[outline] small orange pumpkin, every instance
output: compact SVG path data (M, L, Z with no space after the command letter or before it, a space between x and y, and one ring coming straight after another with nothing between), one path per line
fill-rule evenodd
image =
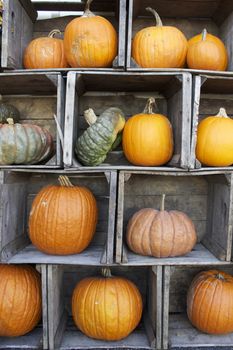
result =
M66 176L59 176L60 186L48 186L44 188L38 193L33 202L30 214L29 223L29 235L32 242L38 249L48 254L63 255L74 254L82 252L89 244L92 239L95 232L97 220L97 206L96 201L91 191L84 187L73 186Z
M130 281L124 278L112 276L110 269L107 268L102 270L103 277L94 277L86 278L77 284L74 290L72 298L72 313L75 324L83 333L92 338L111 341L125 338L135 329L141 319L143 306L141 295L137 287Z
M171 159L173 152L173 138L172 127L168 119L163 115L153 113L153 106L155 102L154 98L150 98L143 113L135 115L128 119L123 130L122 144L124 153L129 162L136 165L147 166L158 166L166 163Z
M55 29L49 33L48 37L43 37L37 38L31 41L25 50L24 55L24 67L27 69L43 69L60 68L64 68L68 67L68 65L65 57L64 48L64 44L62 39L54 38L55 34L62 34L59 30Z
M138 254L152 256L160 258L161 257L172 257L185 255L192 250L197 241L197 237L194 225L190 218L183 212L174 210L167 212L164 208L165 194L162 196L161 211L156 210L152 208L145 208L136 212L129 221L127 228L127 232L126 236L128 245L131 250Z
M180 30L175 27L169 26L163 26L162 22L157 12L149 7L145 9L151 12L154 16L156 20L156 26L150 27L145 28L136 33L132 43L132 56L138 65L144 68L179 68L184 67L186 59L187 49L187 40L184 35Z
M193 326L199 329L200 331L211 334L224 334L233 332L233 310L232 306L233 294L233 277L225 272L216 270L212 270L199 273L192 282L189 288L187 296L187 311L188 317Z
M220 108L219 113L215 116L211 116L207 117L200 122L198 126L197 133L196 156L199 161L203 164L209 166L229 166L233 164L233 120L227 116L226 112L224 108Z
M92 0L87 0L86 7L83 16L74 19L68 24L65 30L64 37L65 53L67 60L71 67L89 67L93 68L106 67L110 67L117 54L117 48L118 40L116 31L110 22L103 17L94 15L89 8Z
M208 33L205 28L202 33L191 38L188 42L187 63L189 68L193 69L206 70L213 70L224 71L227 69L228 61L228 55L227 50L223 42L217 37Z
M0 264L0 336L7 337L12 337L21 336L29 332L34 329L41 319L42 309L41 282L39 273L33 268L27 265L10 265Z

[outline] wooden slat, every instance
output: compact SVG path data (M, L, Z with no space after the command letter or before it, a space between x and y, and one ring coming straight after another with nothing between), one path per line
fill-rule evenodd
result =
M107 244L106 247L106 263L108 264L113 263L114 257L114 253L115 233L116 210L117 192L117 172L112 172L108 175L110 175L110 187L109 192L110 190L109 200L108 221Z
M123 172L122 173L120 172L118 179L118 196L117 213L117 217L116 236L116 262L121 264L122 258L123 236L123 225L124 205L124 192L125 180L125 176Z
M171 270L170 266L167 266L163 267L163 300L163 308L162 326L163 324L162 331L162 345L163 349L168 349L169 341L169 306L170 298L169 300L170 288L170 278Z
M48 302L47 298L48 294L47 271L47 265L43 264L41 266L40 264L41 274L42 294L42 312L43 332L43 349L47 349L49 348L48 341Z

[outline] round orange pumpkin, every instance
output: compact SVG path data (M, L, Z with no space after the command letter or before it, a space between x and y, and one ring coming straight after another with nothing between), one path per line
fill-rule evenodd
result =
M199 161L203 164L209 166L230 166L233 162L233 120L228 117L224 108L220 108L219 113L215 116L211 116L207 117L200 122L198 126L197 133L196 156Z
M187 49L187 40L184 35L180 30L175 27L171 26L163 26L162 22L157 12L149 7L145 9L152 12L155 17L156 21L156 26L150 27L145 28L136 33L132 43L132 56L138 65L144 68L179 68L184 67L186 59Z
M43 69L60 68L64 68L69 67L65 57L64 44L62 39L54 38L55 34L61 34L60 30L54 30L49 33L48 37L43 37L37 38L31 41L25 50L24 55L24 67L27 69Z
M225 272L216 270L211 270L199 273L192 282L189 288L187 296L187 312L190 322L197 328L203 332L211 334L224 334L233 332L233 309L232 305L233 295L233 277Z
M137 326L141 318L143 305L140 293L137 287L130 281L124 278L112 276L109 269L103 269L102 272L105 277L94 277L86 278L77 284L74 290L72 298L72 313L75 324L83 333L92 338L104 340L119 340L128 336Z
M147 101L147 105L143 113L135 115L128 119L125 125L123 132L122 144L124 153L129 162L136 165L147 166L158 166L166 163L171 159L173 152L173 138L172 127L168 119L164 115L158 114L154 114L152 108L155 103L155 99L151 98Z
M111 67L113 61L117 54L117 50L118 40L116 31L110 22L103 17L94 15L89 8L92 0L87 0L85 11L83 16L76 18L69 23L65 29L64 38L65 52L68 63L72 67L88 67L92 68Z
M29 223L29 235L32 242L38 249L48 254L63 255L74 254L82 252L89 244L92 239L95 232L97 220L97 205L94 197L90 190L84 187L73 186L70 182L68 178L60 175L59 179L61 186L56 186L52 185L44 188L39 192L33 202L30 214Z
M228 54L225 46L223 42L217 37L208 33L205 28L202 33L190 39L188 42L187 63L189 68L193 69L208 70L213 70L224 71L227 69L228 61Z
M41 284L40 275L35 269L27 265L9 265L1 264L0 267L0 336L7 337L12 337L21 336L31 331L39 322L41 318L42 310Z
M127 228L127 244L132 251L138 254L152 256L159 258L181 256L186 254L192 250L197 241L197 237L194 225L190 218L183 212L174 210L170 211L164 211L164 205L165 195L162 196L161 212L152 208L144 208L135 213L129 221Z

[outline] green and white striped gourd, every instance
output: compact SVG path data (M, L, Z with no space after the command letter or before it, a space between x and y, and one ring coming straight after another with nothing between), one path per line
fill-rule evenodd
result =
M111 107L106 110L97 118L93 110L89 109L86 111L84 113L85 118L89 125L88 129L77 139L75 147L75 152L79 161L83 164L87 166L96 166L102 163L105 159L108 153L111 149L117 138L119 139L119 135L122 131L124 127L125 123L125 118L123 113L120 109L115 107Z
M17 108L14 106L10 104L3 102L2 101L2 95L0 95L0 123L7 123L7 119L10 118L12 118L13 119L15 123L19 121L20 117L20 114Z

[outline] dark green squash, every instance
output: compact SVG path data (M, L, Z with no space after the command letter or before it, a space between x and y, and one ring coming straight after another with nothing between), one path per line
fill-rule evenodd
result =
M15 123L19 121L20 117L20 113L17 108L10 104L2 102L2 97L0 94L0 123L7 123L7 119L9 118L14 120Z
M83 164L89 166L95 166L101 164L105 159L108 153L111 150L117 138L117 144L121 138L118 136L122 131L125 124L125 118L123 113L120 109L115 107L111 107L106 110L97 118L94 113L92 109L85 111L84 114L85 118L90 125L86 131L77 139L75 147L75 152L79 161Z

